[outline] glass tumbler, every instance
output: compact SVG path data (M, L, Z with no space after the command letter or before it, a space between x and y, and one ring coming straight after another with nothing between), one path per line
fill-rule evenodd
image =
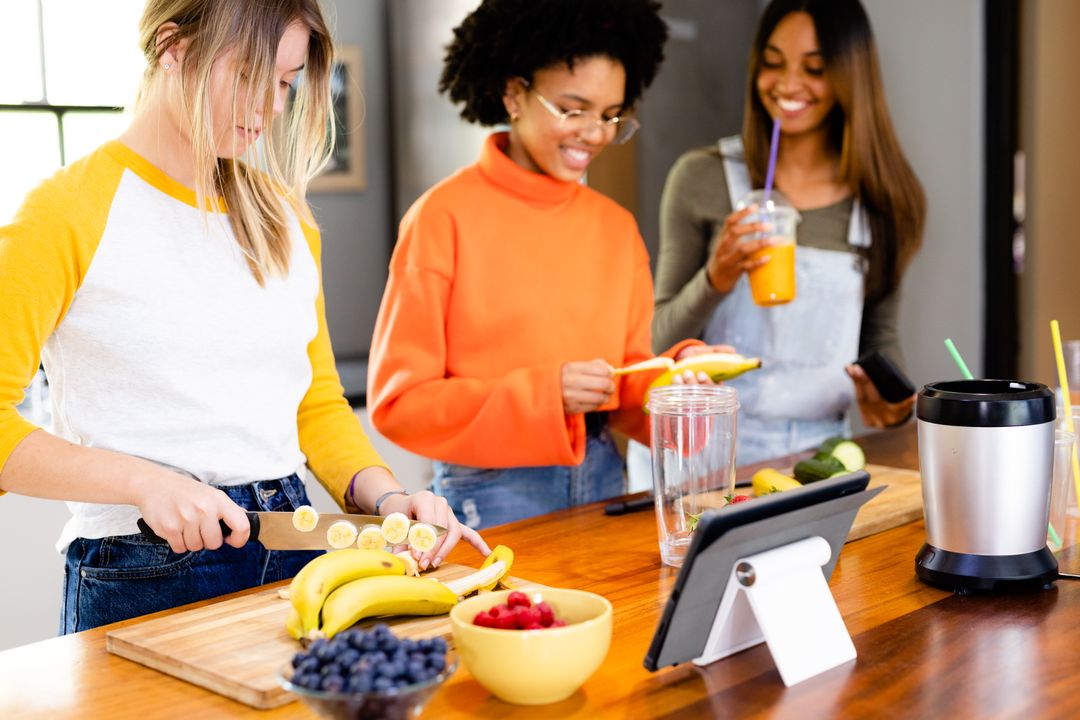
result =
M661 560L666 565L681 567L692 538L692 534L702 512L709 508L723 506L725 497L734 491L734 468L738 398L735 388L720 385L675 384L650 390L647 405L651 418L651 450L655 504Z

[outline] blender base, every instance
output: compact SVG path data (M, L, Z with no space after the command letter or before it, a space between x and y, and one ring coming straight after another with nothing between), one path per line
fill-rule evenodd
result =
M1043 588L1058 578L1058 562L1047 546L1032 553L997 556L956 553L924 544L916 557L915 564L916 575L926 583L954 592L1003 590L1008 589Z

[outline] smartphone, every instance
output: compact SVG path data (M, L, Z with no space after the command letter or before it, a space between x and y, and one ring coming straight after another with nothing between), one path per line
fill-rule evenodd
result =
M878 351L873 351L859 358L855 363L861 366L884 400L891 403L896 403L906 399L915 393L915 389L910 381L892 361Z

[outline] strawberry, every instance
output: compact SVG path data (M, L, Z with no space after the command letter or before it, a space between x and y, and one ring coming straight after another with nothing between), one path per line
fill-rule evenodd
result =
M729 505L730 504L735 504L752 500L753 497L749 495L736 495L732 494L725 497Z

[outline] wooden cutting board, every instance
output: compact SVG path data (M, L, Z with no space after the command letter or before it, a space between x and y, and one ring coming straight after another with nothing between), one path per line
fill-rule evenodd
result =
M297 698L281 688L277 673L300 648L299 643L288 636L284 628L289 601L280 597L277 589L273 588L242 597L221 601L168 616L144 621L106 633L106 647L108 651L259 709L269 709L289 703ZM391 625L398 636L417 638L443 636L449 639L451 628L448 615L426 617L402 617L375 619L360 624L361 628L381 621ZM425 575L447 580L463 576L477 569L449 563ZM511 577L512 586L525 591L546 588L542 585Z
M862 507L857 514L847 541L859 539L921 518L923 509L920 473L916 471L868 463L866 470L870 474L869 489L886 485L887 489ZM721 492L710 492L701 503L705 507L721 507L726 503ZM749 493L750 488L739 488L738 493ZM786 474L791 474L791 467L781 470Z

